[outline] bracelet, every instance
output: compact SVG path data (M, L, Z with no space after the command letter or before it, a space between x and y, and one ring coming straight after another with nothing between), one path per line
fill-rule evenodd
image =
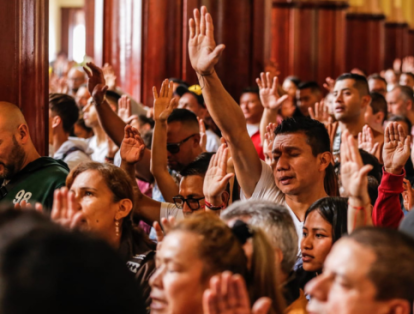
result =
M348 205L355 209L355 210L359 211L363 211L364 217L364 227L367 223L367 215L365 210L367 206L371 205L371 203L369 203L363 206L354 206L349 203L349 201L348 200ZM354 219L354 224L353 229L355 229L357 217L355 214Z
M225 205L224 201L220 206L215 206L210 203L209 202L205 200L205 205L208 209L213 210L220 210L224 209L226 205Z

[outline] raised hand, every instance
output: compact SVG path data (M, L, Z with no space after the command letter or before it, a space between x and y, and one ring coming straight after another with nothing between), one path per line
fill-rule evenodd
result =
M137 129L136 129L129 125L127 125L124 130L124 138L121 145L120 151L121 159L128 164L134 164L141 160L143 156L145 149L145 145Z
M273 81L269 72L265 73L261 73L260 78L256 78L256 82L260 90L260 97L262 104L266 109L270 109L274 110L279 109L282 104L288 97L287 95L280 96L277 89L277 77L273 77Z
M116 82L117 76L116 78L115 72L112 66L107 63L106 62L102 69L105 80L109 90L114 90L116 87Z
M214 27L212 17L207 11L206 6L201 6L201 15L198 9L194 9L194 18L191 18L189 22L190 35L189 44L189 56L192 67L199 75L207 76L213 74L215 64L217 63L222 52L226 47L222 44L217 46L214 37Z
M200 146L203 152L205 152L207 151L206 147L207 143L207 137L205 124L203 120L197 117L199 125L200 132Z
M123 95L118 101L118 116L126 123L127 123L129 122L132 115L131 102L129 98L125 95Z
M213 276L210 280L210 287L204 292L203 299L203 314L267 314L271 306L271 301L268 297L263 297L256 301L252 309L250 305L250 301L245 283L243 279L240 275L233 275L229 272L225 272L220 275Z
M155 87L153 87L154 105L153 110L154 108L154 120L163 121L167 121L168 117L177 106L177 104L174 98L172 98L173 94L173 82L169 82L167 79L163 81L161 87L159 95Z
M89 68L83 67L85 72L89 78L88 83L88 89L94 100L97 105L101 104L104 100L106 91L108 90L108 86L106 85L104 75L102 69L98 67L94 63L90 62L86 64Z
M24 200L19 203L17 203L14 205L14 209L19 210L34 210L38 212L43 213L43 208L42 204L37 202L35 205L34 209L32 205Z
M166 234L174 227L175 223L175 217L171 216L167 218L162 218L161 221L161 225L159 222L155 221L153 224L153 227L156 233L157 243L157 249L158 251L161 247L162 242ZM161 226L162 223L162 229Z
M414 57L412 56L407 56L409 57L405 57L402 62L402 72L409 72L413 73L414 71Z
M342 139L340 153L341 151L341 179L342 185L345 191L350 196L362 200L364 204L368 204L370 202L367 188L368 186L367 174L373 169L371 165L364 165L361 158L356 141L350 133L347 130L342 133Z
M363 128L362 133L361 131L358 135L358 145L359 149L361 149L371 154L372 155L377 156L378 151L379 147L379 143L374 143L374 138L372 130L367 124Z
M78 205L75 199L75 196L73 192L69 192L67 188L63 186L63 188L55 190L54 195L53 205L51 215L51 219L56 223L66 228L73 229L80 226L84 217L82 211L78 210Z
M228 149L224 143L219 148L216 154L211 158L208 170L207 170L204 181L203 190L206 200L214 204L219 203L220 206L222 202L222 194L226 189L227 185L229 181L234 175L233 173L227 173Z
M393 69L396 73L400 73L401 72L401 68L402 62L400 58L396 58L393 63Z
M274 123L269 123L269 124L266 128L265 138L264 142L264 146L267 146L267 156L265 156L267 164L273 168L271 169L273 169L275 165L275 161L272 157L273 144L275 137L275 136L274 132L278 124Z
M329 92L333 92L335 84L335 80L330 77L327 77L325 81L325 83L323 83L323 87Z
M404 130L401 125L396 122L389 122L386 128L384 136L383 157L385 171L392 174L398 175L402 174L403 169L407 161L410 156L410 137L405 134Z
M403 198L403 203L404 207L407 211L411 211L414 205L414 191L412 188L410 181L406 179L404 179L403 186L404 190L402 194Z
M311 107L308 108L309 116L310 114L311 119L316 120L322 123L332 123L332 118L329 114L329 111L323 100L319 101L321 102L315 104L315 110Z

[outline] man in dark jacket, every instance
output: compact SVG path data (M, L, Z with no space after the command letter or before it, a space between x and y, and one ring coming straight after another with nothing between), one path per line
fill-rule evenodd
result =
M29 129L22 113L17 106L6 102L0 102L0 203L17 204L23 201L33 204L37 202L43 205L44 210L49 213L52 207L54 190L65 185L65 181L69 170L66 164L47 157L41 157L34 146L30 138Z

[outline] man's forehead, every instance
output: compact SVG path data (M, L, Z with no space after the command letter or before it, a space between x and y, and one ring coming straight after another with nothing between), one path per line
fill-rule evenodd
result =
M347 88L348 89L357 89L353 86L355 85L355 81L353 79L347 78L349 79L345 79L337 81L336 81L334 89L334 91L336 91Z
M359 280L365 278L369 272L372 264L376 259L374 252L351 239L347 238L342 238L335 243L325 262L324 268L329 272L333 272L341 274L351 279Z
M305 144L310 147L307 143L307 136L302 132L296 132L294 133L285 133L276 135L273 145L273 149L277 149L286 147L293 148L295 147L303 149Z

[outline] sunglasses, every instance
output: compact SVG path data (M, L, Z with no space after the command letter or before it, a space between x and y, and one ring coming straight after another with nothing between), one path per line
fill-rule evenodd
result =
M198 134L193 134L183 140L177 143L167 143L167 152L168 150L171 154L175 154L179 152L180 150L180 146L187 141L192 137Z
M201 208L200 204L200 200L205 199L205 197L199 198L189 198L185 199L184 197L180 196L177 196L173 197L173 199L174 203L178 209L183 209L185 203L187 203L188 207L193 211L195 211Z

